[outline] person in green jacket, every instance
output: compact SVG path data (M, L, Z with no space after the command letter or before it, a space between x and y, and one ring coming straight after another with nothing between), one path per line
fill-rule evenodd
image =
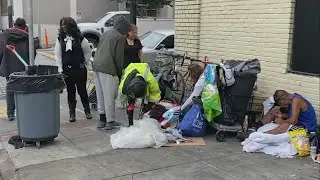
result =
M144 107L143 112L145 113L149 111L155 103L159 102L161 98L161 92L159 87L158 82L151 72L148 63L131 63L125 70L121 80L119 88L121 95L126 96L128 102L127 113L129 122L129 126L133 125L133 116L135 100L138 98L145 98L149 103Z
M115 101L117 97L118 88L119 84L119 80L122 76L124 57L125 35L131 30L131 26L128 20L123 16L119 16L114 23L114 27L103 34L100 39L99 42L93 63L93 70L95 73L95 81L97 97L98 109L100 116L100 120L97 128L105 128L105 130L109 130L122 124L115 122Z

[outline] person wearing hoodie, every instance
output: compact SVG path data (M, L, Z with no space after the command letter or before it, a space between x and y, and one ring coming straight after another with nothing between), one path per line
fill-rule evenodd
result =
M25 71L25 67L18 59L14 54L10 52L6 49L6 45L11 45L15 47L18 54L25 60L28 65L29 63L29 41L27 28L26 21L21 18L17 18L14 24L13 28L6 29L0 36L0 76L5 77L8 82L10 73ZM14 92L7 92L6 95L7 108L7 112L8 120L11 121L15 120L15 109Z
M95 73L95 81L97 97L98 109L100 116L98 127L100 129L104 128L105 130L109 130L121 125L121 124L115 121L115 101L118 95L118 91L119 81L122 75L124 59L125 35L131 30L131 26L128 20L123 16L119 16L114 23L114 27L103 34L100 39L95 56L93 63L93 70Z

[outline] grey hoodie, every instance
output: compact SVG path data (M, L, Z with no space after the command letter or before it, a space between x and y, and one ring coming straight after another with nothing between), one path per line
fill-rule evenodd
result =
M105 32L100 38L95 57L93 64L93 71L112 75L113 76L117 76L121 78L124 59L124 53L125 39L124 35L130 30L131 26L128 20L123 16L119 16L115 21L114 27L108 31Z

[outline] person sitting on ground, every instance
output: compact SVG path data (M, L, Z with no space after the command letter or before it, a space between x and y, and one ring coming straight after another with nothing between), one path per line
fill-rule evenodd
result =
M194 96L195 97L199 97L200 96L202 92L204 87L205 79L203 75L204 70L203 67L198 64L192 64L188 67L188 71L191 78L191 80L193 84L193 91L192 93L184 103L181 107L181 111L183 111L192 105Z
M144 107L143 112L145 113L149 111L155 103L161 100L161 92L157 81L151 72L148 63L130 63L125 70L123 75L119 86L120 94L126 96L128 102L127 113L129 122L129 126L133 125L133 116L135 100L138 98L142 98L146 97L148 104Z
M316 128L317 121L315 111L311 103L306 99L302 96L296 93L292 95L284 90L277 90L274 95L275 105L262 119L262 120L255 123L241 139L243 140L248 137L250 133L254 132L259 128L266 124L270 123L274 121L280 126L275 129L271 130L265 133L272 134L279 134L287 132L287 131L291 125L304 127L308 132L315 132Z

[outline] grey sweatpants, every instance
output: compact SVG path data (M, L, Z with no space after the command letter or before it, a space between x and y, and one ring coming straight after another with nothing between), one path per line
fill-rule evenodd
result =
M115 101L117 98L118 94L119 78L116 76L114 76L107 74L96 72L95 73L95 78L96 92L97 98L98 110L99 114L106 114L107 122L110 122L115 121Z

